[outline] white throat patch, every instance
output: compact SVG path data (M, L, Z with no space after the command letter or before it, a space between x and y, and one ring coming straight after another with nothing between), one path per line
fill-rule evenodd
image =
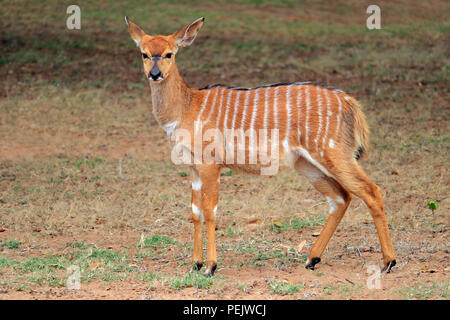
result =
M179 122L177 121L176 121L162 125L163 130L165 131L168 136L172 135L172 134L177 126Z

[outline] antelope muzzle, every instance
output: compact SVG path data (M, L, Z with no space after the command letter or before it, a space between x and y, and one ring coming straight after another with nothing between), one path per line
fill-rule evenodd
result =
M153 66L148 75L148 78L152 81L160 81L164 79L163 75L158 66L158 61L162 59L161 58L160 56L155 56L151 57L151 59L154 63Z

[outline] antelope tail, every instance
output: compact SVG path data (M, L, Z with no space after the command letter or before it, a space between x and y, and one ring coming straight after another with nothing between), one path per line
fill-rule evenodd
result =
M366 155L369 148L369 134L370 132L366 120L365 116L362 111L362 108L359 102L352 98L350 98L347 102L353 116L353 131L355 151L355 159L360 160Z

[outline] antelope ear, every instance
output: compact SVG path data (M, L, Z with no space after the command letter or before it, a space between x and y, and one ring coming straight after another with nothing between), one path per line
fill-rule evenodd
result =
M180 47L184 47L188 46L192 44L195 38L205 19L206 18L202 17L187 25L181 28L172 35L173 37L176 41L178 46Z
M145 34L145 32L138 26L132 22L131 22L127 16L125 16L125 21L129 27L129 30L131 38L135 41L137 47L138 46L139 46L141 39Z

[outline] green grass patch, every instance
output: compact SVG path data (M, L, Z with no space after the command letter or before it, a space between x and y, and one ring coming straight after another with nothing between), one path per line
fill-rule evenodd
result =
M41 257L32 257L21 261L0 257L0 267L5 268L13 268L11 271L15 273L17 278L24 284L31 283L54 286L64 286L68 277L67 270L70 266L76 266L80 268L81 282L88 282L94 279L99 279L105 281L119 281L125 278L130 274L135 272L135 267L128 258L128 254L105 249L88 247L70 246L74 249L69 253L62 255L53 255Z
M233 174L232 170L228 170L228 171L223 172L219 175L224 176L232 176Z
M450 285L448 281L443 281L438 283L433 281L431 284L426 284L419 282L413 282L410 286L394 290L393 291L402 295L403 295L404 299L424 299L435 298L449 300L449 291Z
M19 261L13 259L7 258L0 256L0 267L7 268L7 267L11 267L20 263Z
M149 272L145 272L141 274L140 274L138 278L142 281L146 281L147 282L152 281L158 278L159 276L156 272L150 271Z
M309 227L323 224L325 222L325 218L320 218L309 220L299 220L295 218L287 222L278 222L278 221L274 223L270 226L270 229L278 233L280 233L289 230L299 230L305 227Z
M185 171L181 171L177 173L179 174L178 175L182 177L184 177L188 176L188 173L184 172Z
M220 236L228 236L230 237L243 235L243 232L238 230L233 229L230 225L226 230L221 230L217 231L217 235Z
M5 247L9 249L19 249L20 243L18 240L8 240L4 239L0 244L0 247Z
M268 283L270 291L277 294L281 295L285 295L297 293L301 288L305 288L304 286L291 284L292 283L281 281L269 281Z
M179 290L190 287L197 287L200 289L209 289L213 284L214 280L212 280L216 277L208 277L198 272L191 272L186 276L182 278L177 278L173 279L170 285L171 289Z
M82 242L78 242L66 243L66 246L74 248L84 248L86 247L86 243L83 242L85 241L80 241Z
M81 167L86 166L92 169L93 169L100 164L104 163L105 162L103 159L99 158L96 158L92 160L87 159L83 159L79 160L74 163L74 166L78 169L83 168Z
M176 241L166 236L155 234L150 238L146 237L142 239L141 239L137 245L140 248L164 248L168 247L168 246L176 243Z
M250 263L259 266L263 265L265 261L274 260L274 265L278 268L282 268L283 266L296 265L306 262L306 257L298 253L293 249L287 250L288 251L277 249L266 251L258 251L256 255L250 259Z

